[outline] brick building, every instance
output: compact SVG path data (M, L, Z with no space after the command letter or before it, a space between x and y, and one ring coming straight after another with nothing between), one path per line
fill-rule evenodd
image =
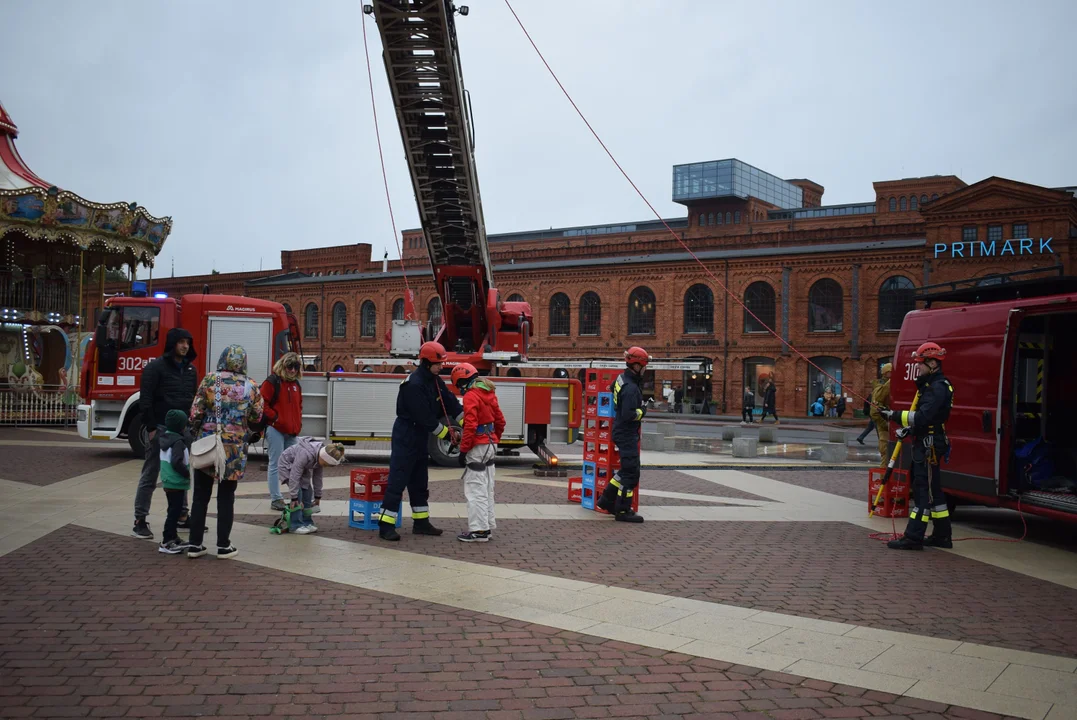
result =
M489 235L496 283L504 300L520 296L531 304L535 320L530 349L531 357L618 357L623 347L639 343L658 358L703 358L712 365L710 374L662 373L647 380L653 393L664 380L685 388L686 396L699 403L706 394L719 410L736 411L745 382L755 386L762 375L773 374L778 386L778 412L799 416L830 381L784 345L784 340L855 392L865 392L891 354L905 313L915 307L915 289L945 282L1037 269L1074 274L1074 249L1077 244L1077 202L1073 188L1052 189L995 177L969 185L952 175L874 182L874 196L863 203L823 206L823 186L806 179L783 180L736 160L676 166L673 170L673 200L686 206L687 216L666 221L714 275L706 273L659 220ZM177 294L200 291L207 283L213 291L279 300L294 311L304 332L303 353L321 369L357 370L355 358L385 355L385 336L391 317L402 317L404 281L398 262L372 258L370 244L282 252L281 271L154 279L155 289ZM440 311L420 230L402 232L403 263L423 321L436 327ZM89 309L99 304L95 296L86 297ZM738 299L756 314L749 317Z

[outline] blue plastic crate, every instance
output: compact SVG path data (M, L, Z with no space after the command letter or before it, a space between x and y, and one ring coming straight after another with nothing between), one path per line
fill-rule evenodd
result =
M596 475L596 462L588 462L586 461L582 463L582 473L583 481L585 485L589 482L593 486Z
M351 499L349 503L349 516L348 521L349 527L370 530L376 530L380 521L380 501L370 501ZM402 524L402 514L398 513L395 526L399 528Z
M584 478L581 490L581 507L590 510L595 510L596 494L592 478L591 484L588 484L587 479Z
M597 414L599 417L612 418L614 414L613 393L609 392L600 392L598 395L598 399Z

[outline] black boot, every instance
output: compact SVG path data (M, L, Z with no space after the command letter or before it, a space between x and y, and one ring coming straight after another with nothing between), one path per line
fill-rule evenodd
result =
M902 537L888 542L888 549L905 550L917 550L922 551L924 546L923 542L917 541L903 535Z
M924 543L926 546L949 549L953 549L953 543L951 538L947 537L940 537L937 532L926 538Z
M378 523L379 538L388 541L399 541L401 537L393 524L382 522Z
M637 523L644 523L644 518L633 511L632 506L632 499L624 496L618 495L616 500L615 509L615 520L620 522Z
M617 488L611 484L607 485L602 494L596 501L596 507L611 514L614 510L617 496Z
M927 546L940 548L953 549L951 521L949 517L933 519L933 530L931 535L924 540Z
M443 530L439 529L432 525L429 519L424 518L422 519L417 519L413 521L413 533L420 535L439 536L443 534Z

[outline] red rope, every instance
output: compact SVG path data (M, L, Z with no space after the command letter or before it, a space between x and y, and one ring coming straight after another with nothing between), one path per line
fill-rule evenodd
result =
M400 242L391 201L390 194L376 109L366 29L366 15L364 12L362 23L362 31L370 97L379 157L386 199L392 227L394 243L398 252L399 264L401 269L406 290L412 299L411 304L414 310L414 296L411 291L405 266L403 260ZM409 304L405 302L405 308ZM417 318L405 318L411 320Z
M620 164L584 115L549 64L515 11L509 0L504 1L531 45L548 71L576 112L613 163L650 210L676 240L700 266L709 277L747 313L787 348L837 385L848 387L815 364L765 323L746 306L737 295L733 294L726 286L703 262L661 216ZM860 394L850 388L853 395L873 406L871 399Z

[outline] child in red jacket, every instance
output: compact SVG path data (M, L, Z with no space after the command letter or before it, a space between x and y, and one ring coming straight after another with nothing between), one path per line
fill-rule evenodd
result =
M464 418L462 439L460 446L460 460L465 469L463 477L467 504L469 529L456 538L463 542L487 542L496 526L494 514L494 456L506 423L497 399L493 382L488 378L479 376L477 369L467 362L454 367L451 376L452 383L463 393Z

